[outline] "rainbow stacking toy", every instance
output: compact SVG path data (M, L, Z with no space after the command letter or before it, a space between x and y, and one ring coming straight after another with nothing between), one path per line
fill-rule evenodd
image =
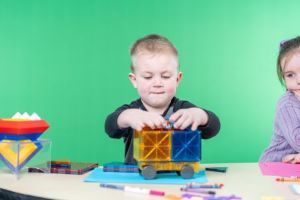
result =
M43 148L42 143L37 138L50 127L45 120L41 120L36 114L29 116L26 112L24 117L18 113L14 117L5 119L0 119L0 158L4 163L12 172L17 173L21 170L24 165L36 154ZM18 145L13 145L17 142Z

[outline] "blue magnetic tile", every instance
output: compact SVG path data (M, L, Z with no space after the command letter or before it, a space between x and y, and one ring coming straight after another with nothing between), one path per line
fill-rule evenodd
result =
M112 163L107 163L103 165L103 171L108 172L126 172L137 173L139 172L138 167L137 165L131 164L127 164L120 162L110 162Z
M201 158L201 139L199 131L175 131L172 135L172 160L175 161L199 161Z

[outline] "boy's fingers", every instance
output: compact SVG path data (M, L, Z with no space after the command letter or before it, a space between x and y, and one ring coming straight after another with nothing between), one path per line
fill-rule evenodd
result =
M163 127L164 121L165 121L163 117L160 116L153 119L153 124L156 128L160 128Z
M194 131L198 128L199 124L196 122L195 121L192 125L191 130Z
M156 121L155 123L155 127L158 128L159 128L163 127L163 123L160 121Z
M184 121L183 122L180 128L181 129L185 129L189 126L191 125L191 119L188 118Z
M145 124L150 127L152 129L156 128L155 127L155 126L154 122L150 121Z
M136 127L133 127L135 130L140 131L142 130L142 126L138 125L134 126Z
M178 119L182 114L182 110L178 110L178 111L171 115L169 119L170 122L176 122Z
M167 121L165 120L166 119L160 116L159 122L162 128L163 127L166 125L167 125Z
M162 124L162 126L163 128L168 126L168 123L165 119Z
M163 119L161 123L161 128L163 128L167 126L168 124L167 120Z
M182 114L182 116L180 116L174 124L174 127L177 128L181 128L183 124L186 119L186 116L185 118Z

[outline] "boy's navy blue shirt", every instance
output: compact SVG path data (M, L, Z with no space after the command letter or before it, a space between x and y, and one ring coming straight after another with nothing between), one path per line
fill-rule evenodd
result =
M139 100L134 101L129 104L125 104L117 109L106 118L105 125L105 130L108 135L112 138L119 138L123 137L125 145L125 163L134 163L136 162L133 157L133 129L129 127L129 128L120 129L117 123L117 119L122 112L127 109L139 109L147 111L142 102L140 98ZM208 123L204 126L199 126L198 129L202 132L201 136L204 140L215 136L219 132L220 128L220 122L217 116L212 112L202 108L208 115ZM162 116L165 117L170 107L173 107L173 113L180 109L185 109L187 108L198 107L187 101L180 100L174 96L169 106L165 111Z

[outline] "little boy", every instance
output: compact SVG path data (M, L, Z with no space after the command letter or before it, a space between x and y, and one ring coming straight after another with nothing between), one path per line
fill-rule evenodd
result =
M135 163L133 156L133 133L134 129L140 131L143 127L158 128L165 128L168 120L173 123L174 128L179 129L184 129L190 126L193 131L197 129L202 131L202 138L207 139L216 135L220 128L220 123L218 117L212 112L200 108L187 101L182 101L175 97L176 89L182 77L182 73L179 70L178 54L176 49L168 39L159 35L149 35L136 41L131 49L131 73L129 73L129 78L134 88L136 88L140 96L140 98L130 103L122 106L108 116L105 123L105 129L108 135L113 138L124 138L125 146L125 163Z

